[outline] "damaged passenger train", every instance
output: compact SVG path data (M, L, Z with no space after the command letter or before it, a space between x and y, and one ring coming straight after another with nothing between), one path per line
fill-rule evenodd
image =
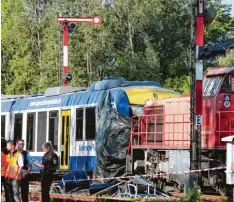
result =
M114 109L118 115L127 119L130 126L130 121L129 117L143 112L143 106L146 100L179 97L179 93L165 89L158 82L140 81L127 81L122 78L105 77L104 80L95 82L91 84L90 88L62 87L48 88L44 95L25 96L17 96L1 95L1 136L8 140L16 140L21 138L25 140L26 144L26 148L30 153L31 157L36 160L41 160L43 154L41 144L47 141L51 141L59 157L59 165L58 170L63 172L67 171L84 169L91 172L93 171L96 164L96 143L95 141L97 133L102 130L101 123L104 127L106 123L101 121L108 117L108 111L103 110L104 105L108 102L103 102L107 95L112 109ZM35 166L33 170L35 173L39 171ZM102 109L98 107L102 103Z

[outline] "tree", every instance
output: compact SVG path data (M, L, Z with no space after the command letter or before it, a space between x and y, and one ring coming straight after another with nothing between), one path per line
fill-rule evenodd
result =
M219 65L222 66L234 66L234 50L229 50L228 52L227 50L226 56L220 57L219 57L218 61L219 59Z
M30 34L28 29L27 29L30 25L24 11L23 5L23 1L17 0L16 1L4 0L2 3L2 87L3 93L15 94L18 93L28 93L33 85L34 79L32 79L33 75L36 72L31 68L32 62L30 59L31 55L30 54Z
M205 44L210 43L214 44L215 43L219 43L225 41L229 36L230 38L230 32L233 32L234 21L234 17L232 17L230 13L231 9L230 6L226 5L221 5L216 9L218 9L217 14L214 20L210 25L206 26L205 33Z
M47 87L60 85L62 62L62 27L56 21L56 16L63 16L92 17L98 15L102 16L102 24L98 27L88 24L78 24L74 32L69 35L69 68L74 77L70 85L77 86L88 86L95 80L99 80L104 76L122 76L129 80L153 80L161 82L168 88L183 92L188 92L189 86L189 76L190 22L189 0L150 0L140 1L120 0L104 2L99 1L49 0L17 0L13 2L9 0L3 0L2 21L2 81L2 88L4 93L24 93L43 92ZM206 27L206 41L215 44L227 32L231 33L231 26L233 26L233 20L230 16L228 8L222 6L221 0L209 0L216 4L219 11L216 20L210 25Z

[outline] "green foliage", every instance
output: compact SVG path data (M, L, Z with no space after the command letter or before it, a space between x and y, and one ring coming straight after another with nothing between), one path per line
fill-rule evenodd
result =
M199 187L197 187L191 190L190 191L186 196L184 200L184 202L201 202L205 201L201 199L201 191Z
M165 81L165 83L164 87L170 89L183 93L190 93L190 77L188 76L184 76L180 77L170 78Z
M223 196L224 197L222 197L217 201L220 202L227 202L228 200L228 198Z
M212 23L206 27L205 32L205 37L206 35L205 42L208 43L216 43L226 39L229 33L233 31L234 21L234 16L233 18L230 14L230 7L226 6L223 6L223 8L219 10L218 11L216 17Z
M220 57L219 60L219 65L222 66L234 66L234 50L230 50L229 52L228 50L225 57Z
M142 1L118 0L109 3L105 1L43 0L35 0L31 1L25 0L2 0L2 92L10 94L26 94L44 91L47 87L60 85L62 62L62 39L61 26L56 21L56 16L79 16L92 17L99 14L102 18L102 23L99 27L89 24L78 24L74 32L69 35L69 68L74 77L70 85L77 86L88 86L93 81L109 75L116 76L122 76L130 80L154 80L163 83L165 87L185 93L189 93L189 79L190 21L189 0L146 0ZM214 43L232 30L233 23L228 8L222 5L220 0L213 0L218 10L218 15L214 22L206 28L206 41ZM224 62L232 60L232 56ZM219 61L224 61L223 57Z

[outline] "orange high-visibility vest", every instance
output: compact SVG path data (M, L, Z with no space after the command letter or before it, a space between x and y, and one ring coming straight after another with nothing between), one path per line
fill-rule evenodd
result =
M8 165L6 170L5 175L6 178L10 178L19 180L21 179L21 175L20 174L17 179L17 176L19 168L17 161L18 161L18 157L23 154L20 153L22 152L17 152L12 156L10 156L10 154L7 155L9 160L8 161Z
M8 167L7 156L5 153L1 152L1 176L5 176L6 171L7 167Z

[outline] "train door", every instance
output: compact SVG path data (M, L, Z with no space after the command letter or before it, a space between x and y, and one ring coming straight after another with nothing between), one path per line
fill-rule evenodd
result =
M61 112L61 124L60 141L60 169L69 169L69 165L70 151L70 125L71 121L70 120L71 116L71 112L70 110L66 110Z

